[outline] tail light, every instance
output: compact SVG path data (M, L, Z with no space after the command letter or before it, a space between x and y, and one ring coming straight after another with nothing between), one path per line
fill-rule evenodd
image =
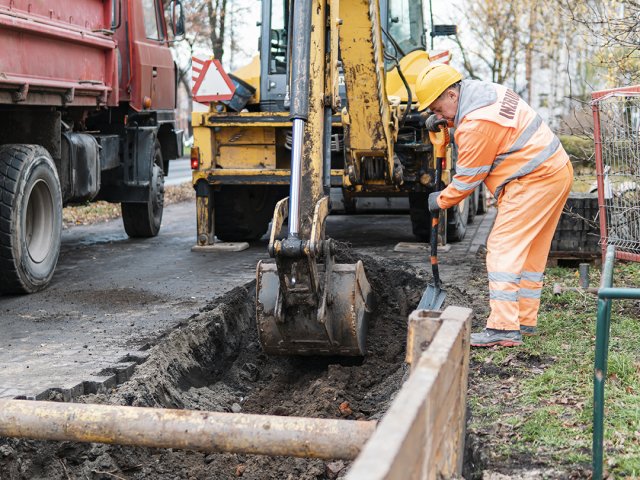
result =
M199 147L192 147L191 150L190 158L191 162L191 167L193 170L197 170L199 168L200 164L200 152Z

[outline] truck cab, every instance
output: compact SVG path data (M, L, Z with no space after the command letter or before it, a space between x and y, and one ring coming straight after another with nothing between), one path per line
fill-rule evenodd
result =
M162 218L164 182L170 159L179 157L182 149L182 133L177 127L174 110L176 103L176 70L169 47L170 42L183 33L182 5L179 1L170 2L169 29L161 0L53 0L35 3L27 0L0 0L0 40L4 47L1 56L3 68L0 84L0 195L3 201L0 223L0 293L30 293L46 288L58 264L63 206L99 200L121 203L124 228L130 237L157 236Z

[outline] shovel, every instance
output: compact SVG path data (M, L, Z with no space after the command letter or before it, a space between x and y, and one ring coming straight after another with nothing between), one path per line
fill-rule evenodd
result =
M428 285L422 296L417 308L427 310L439 310L442 306L446 297L446 291L441 288L437 255L439 215L432 216L430 241L431 253L431 261L433 277L433 282ZM446 160L446 148L449 142L449 133L448 128L441 129L440 132L429 132L430 140L434 148L434 155L436 159L435 180L435 185L436 189L440 187L443 165Z

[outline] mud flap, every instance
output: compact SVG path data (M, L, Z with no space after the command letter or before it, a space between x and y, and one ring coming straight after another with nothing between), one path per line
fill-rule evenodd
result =
M294 355L330 355L363 356L366 352L366 336L368 316L372 308L372 299L371 288L365 274L361 260L354 264L329 264L329 273L319 270L318 275L323 289L317 304L298 304L285 306L276 264L261 262L257 265L257 313L256 320L260 342L265 352L269 354Z

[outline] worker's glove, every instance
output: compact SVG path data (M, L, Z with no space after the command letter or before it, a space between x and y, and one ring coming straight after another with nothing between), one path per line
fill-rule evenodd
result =
M430 131L436 132L440 132L441 127L447 127L448 123L446 119L442 118L439 119L436 114L432 114L426 119L425 124L425 128Z
M433 214L438 214L440 210L440 208L437 202L437 200L441 192L433 192L429 194L428 201L428 205L429 211Z

